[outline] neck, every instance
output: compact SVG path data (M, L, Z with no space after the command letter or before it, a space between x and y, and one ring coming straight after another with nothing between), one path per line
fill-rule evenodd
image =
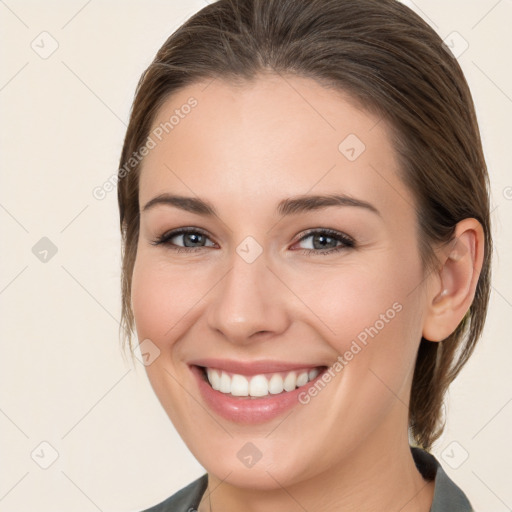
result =
M425 481L416 467L409 445L407 430L397 433L396 423L388 428L384 425L362 442L336 465L310 479L284 486L273 478L271 469L267 471L270 490L259 490L236 487L221 479L209 473L209 482L198 512L209 512L211 500L211 512L238 512L242 510L249 512L265 512L269 510L279 510L283 512L302 512L306 510L315 510L321 512L352 512L364 510L368 512L375 512L385 510L400 510L400 512L430 512L434 490L434 482Z

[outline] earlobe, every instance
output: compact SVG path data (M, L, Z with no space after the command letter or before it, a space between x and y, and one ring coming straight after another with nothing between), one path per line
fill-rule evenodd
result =
M473 301L483 262L484 252L484 235L482 226L476 219L470 218L459 222L456 227L453 240L446 247L441 260L442 265L436 273L432 276L430 290L427 296L427 309L424 321L422 336L426 339L432 341L442 341L452 334L464 317Z

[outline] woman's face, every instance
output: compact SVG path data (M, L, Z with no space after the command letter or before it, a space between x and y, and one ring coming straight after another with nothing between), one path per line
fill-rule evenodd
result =
M219 80L189 86L166 101L157 114L140 178L140 232L133 276L132 303L138 336L147 355L147 373L158 398L190 450L210 473L237 485L266 489L289 485L318 475L407 442L408 399L427 301L417 241L414 200L397 175L397 159L390 141L390 130L386 122L355 107L344 96L309 79L267 75L250 84L234 86ZM212 386L207 382L205 367L209 370Z

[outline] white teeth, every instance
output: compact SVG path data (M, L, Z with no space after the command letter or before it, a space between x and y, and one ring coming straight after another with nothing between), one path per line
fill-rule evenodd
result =
M305 385L308 381L308 372L301 372L297 377L296 385L299 387Z
M236 374L235 373L231 379L231 394L235 396L249 396L249 383L246 377Z
M315 368L315 369L309 371L308 377L310 381L314 379L318 376L319 372L319 370Z
M230 393L231 391L231 380L228 374L224 372L223 371L221 375L220 382L219 391L223 393Z
M219 390L220 388L221 382L221 378L217 370L213 370L209 368L207 370L208 379L211 384L213 389L215 390Z
M268 389L270 394L277 394L281 393L284 389L284 385L283 378L278 374L274 374L271 378L268 384Z
M252 377L250 381L249 388L249 395L252 396L259 397L268 395L269 391L268 380L262 375L257 375Z
M295 372L291 372L285 377L284 382L284 390L287 391L291 391L295 389L297 381Z
M207 368L206 372L208 380L213 389L221 392L225 394L229 394L240 397L260 397L292 391L298 387L304 386L305 384L318 376L319 370L315 368L309 371L289 372L283 377L281 373L276 373L269 377L261 374L250 377L237 374L230 375L224 371Z

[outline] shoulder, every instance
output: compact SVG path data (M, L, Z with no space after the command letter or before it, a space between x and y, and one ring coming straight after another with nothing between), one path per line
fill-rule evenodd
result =
M141 512L196 512L200 501L207 487L208 479L208 475L205 474L162 502Z
M435 480L435 488L432 506L429 512L475 512L465 494L453 481L446 473L436 458L428 452L419 448L411 447L411 450L416 466L425 479L430 480Z

